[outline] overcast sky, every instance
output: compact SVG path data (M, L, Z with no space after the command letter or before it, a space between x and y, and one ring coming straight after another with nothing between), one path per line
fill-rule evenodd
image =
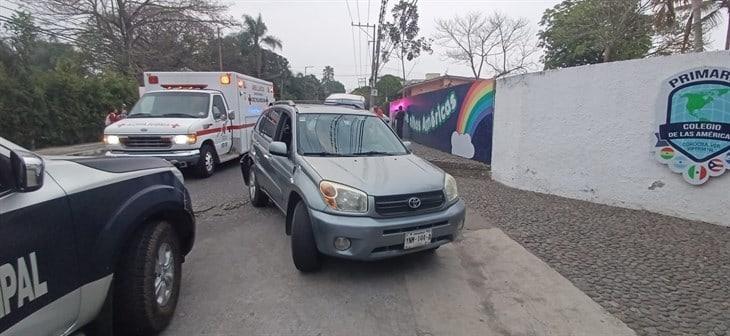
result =
M380 0L239 0L231 2L230 14L239 19L244 14L254 15L261 13L270 33L283 41L283 50L277 51L288 59L294 72L304 72L306 66L313 66L306 71L321 77L322 68L327 65L334 66L336 79L342 82L349 91L358 86L358 77L366 78L370 72L370 57L372 50L367 41L369 37L357 28L351 27L351 21L371 24L377 21ZM529 20L534 31L538 30L538 23L545 9L549 8L560 2L559 0L419 0L418 4L421 32L424 36L431 37L434 33L434 20L438 18L447 18L473 11L488 14L497 10L512 17L523 17ZM407 71L412 68L408 79L423 78L425 74L433 72L467 76L471 75L469 68L463 65L444 60L439 47L434 45L434 53L430 55L423 55L413 63L407 65ZM713 43L711 49L718 50L724 43L724 28L727 24L722 22L712 35ZM384 73L390 73L400 76L400 65L396 60L385 65ZM389 0L389 6L395 4L398 0ZM390 19L390 10L385 16Z

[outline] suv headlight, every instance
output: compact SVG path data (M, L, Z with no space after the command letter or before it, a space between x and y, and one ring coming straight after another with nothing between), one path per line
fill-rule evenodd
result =
M446 198L446 202L449 203L457 199L458 197L458 191L456 181L450 174L446 173L444 179L444 193Z
M111 145L117 145L120 143L120 139L119 136L115 135L104 135L104 143Z
M319 187L321 195L324 201L330 208L338 211L358 213L365 213L368 209L368 202L367 195L363 192L357 189L337 183L324 180L320 182Z

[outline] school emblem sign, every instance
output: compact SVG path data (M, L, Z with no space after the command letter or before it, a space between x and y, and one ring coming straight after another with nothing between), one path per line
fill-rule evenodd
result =
M727 170L730 163L730 69L715 67L701 67L679 73L663 82L658 104L659 129L656 134L657 140L654 150L656 159L660 162L668 165L670 170L676 173L681 173L687 182L694 185L701 185L713 177L721 176Z

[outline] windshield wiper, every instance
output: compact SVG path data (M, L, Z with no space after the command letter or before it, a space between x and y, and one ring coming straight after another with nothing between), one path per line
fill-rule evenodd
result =
M196 118L193 116L188 114L182 113L167 113L160 116L163 117L173 117L190 118Z
M401 155L397 153L378 151L365 151L363 152L353 153L353 155L358 156L388 156Z
M301 154L304 156L312 156L331 157L348 157L353 155L337 153L325 152L306 152Z

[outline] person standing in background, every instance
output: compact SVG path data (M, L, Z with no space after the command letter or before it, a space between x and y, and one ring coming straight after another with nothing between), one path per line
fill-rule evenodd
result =
M124 102L122 105L121 111L119 117L121 119L125 119L127 116L128 115L127 106Z
M120 116L117 109L115 108L111 108L105 119L105 125L108 126L120 120L121 120Z
M402 106L399 106L397 111L396 112L395 118L396 134L401 138L403 138L403 126L405 115L405 113Z

